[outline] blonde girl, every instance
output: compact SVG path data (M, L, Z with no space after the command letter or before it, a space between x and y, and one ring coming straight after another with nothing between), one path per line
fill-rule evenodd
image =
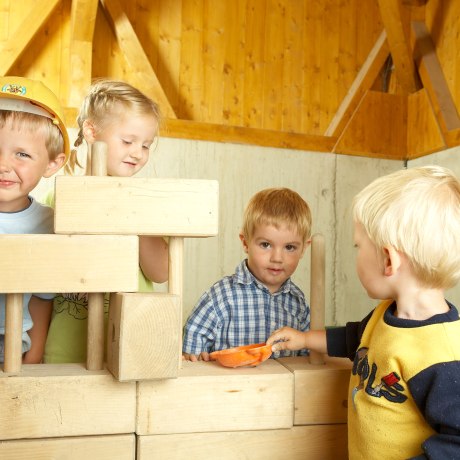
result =
M86 143L88 152L84 173L91 174L91 145L98 141L106 142L108 148L107 171L109 176L130 177L137 173L148 161L150 149L158 135L160 112L157 104L137 89L123 81L102 79L96 81L91 85L83 102L77 119L79 130L74 146L79 147ZM54 299L53 314L46 345L44 361L48 363L81 362L86 361L87 311L87 294L60 294ZM140 263L139 288L141 292L152 291L152 282L161 283L167 281L168 271L168 246L164 239L160 237L139 236L139 259ZM73 150L66 166L66 173L75 174L78 168L83 169L77 158L77 150ZM46 202L52 203L54 196L48 196ZM108 295L104 304L108 312Z

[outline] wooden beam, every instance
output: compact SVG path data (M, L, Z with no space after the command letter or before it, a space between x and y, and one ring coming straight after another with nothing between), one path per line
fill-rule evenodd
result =
M359 104L366 91L370 89L387 58L389 53L389 49L384 30L378 38L368 56L357 75L348 92L330 123L325 133L325 136L339 136L342 132Z
M22 22L9 38L0 48L0 53L1 57L0 64L0 75L6 75L33 38L37 32L42 26L60 2L60 0L37 0L29 11Z
M119 45L127 62L133 70L132 77L136 82L136 86L144 92L152 97L159 105L164 116L172 118L176 118L174 111L167 97L135 32L128 18L118 0L101 0L101 1L111 23Z
M70 45L70 54L69 81L67 105L75 107L79 107L84 96L85 91L91 83L92 67L92 55L93 37L98 4L98 0L73 0L71 10Z
M460 128L460 120L456 106L450 91L439 61L437 57L435 48L429 32L426 26L423 22L415 21L412 24L412 31L414 42L414 56L420 77L432 103L443 133Z
M403 12L401 6L400 0L378 0L381 15L387 35L388 42L395 67L395 72L399 82L403 90L408 93L414 93L417 89L417 82L415 68L410 47L409 40L404 31L404 27Z

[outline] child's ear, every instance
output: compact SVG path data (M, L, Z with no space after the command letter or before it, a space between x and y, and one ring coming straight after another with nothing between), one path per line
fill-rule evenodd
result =
M248 253L248 245L244 236L241 232L239 235L239 237L240 239L244 249L245 253Z
M60 153L53 159L55 160L50 160L45 171L43 175L43 177L47 178L52 176L53 175L60 169L61 169L65 162L66 156L64 153Z
M386 246L383 248L384 270L384 276L391 276L395 274L398 270L401 265L401 256L399 252L392 246Z
M96 141L96 130L94 124L89 120L85 120L83 123L82 130L83 136L87 143L92 144Z

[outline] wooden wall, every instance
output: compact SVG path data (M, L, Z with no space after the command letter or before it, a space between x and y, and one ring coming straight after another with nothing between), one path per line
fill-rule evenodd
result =
M59 96L68 109L69 125L75 126L75 115L85 89L94 77L113 77L127 80L159 101L166 117L162 134L173 137L226 141L396 159L408 159L460 143L460 125L454 117L443 126L447 108L443 105L447 96L455 112L460 100L456 53L458 46L460 3L455 1L428 0L98 0L0 0L0 74L21 75L44 80ZM403 80L417 70L408 41L413 20L426 24L431 44L440 61L434 72L430 67L421 83L409 89ZM401 36L406 42L408 54L399 53ZM447 84L439 86L435 75L444 75ZM393 67L387 59L391 51Z

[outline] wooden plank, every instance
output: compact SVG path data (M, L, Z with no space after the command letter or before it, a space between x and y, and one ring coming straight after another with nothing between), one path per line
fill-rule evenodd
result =
M175 378L178 374L178 370L181 357L181 305L179 296L162 293L119 293L111 295L109 316L107 346L107 367L118 381Z
M70 65L68 75L70 82L68 89L67 105L79 107L86 91L91 82L92 56L93 38L97 11L99 0L74 0L71 5L70 48Z
M203 30L204 0L190 0L182 3L182 21L179 86L178 90L180 97L180 107L179 118L184 119L190 119L203 120L203 88L204 84L203 77L203 53Z
M347 423L348 388L352 363L347 359L334 358L326 357L326 364L310 364L307 359L293 358L281 358L276 360L294 373L295 385L295 412L294 425Z
M408 37L405 32L405 27L408 18L407 9L403 9L399 0L378 0L381 16L384 24L391 53L395 67L395 71L399 82L405 92L412 93L417 90L417 83L415 69Z
M111 21L117 40L126 60L132 69L131 77L137 81L136 86L147 94L152 95L153 100L157 101L162 111L165 116L175 118L176 116L146 55L127 16L124 12L118 0L101 0L104 8Z
M319 152L331 152L337 138L295 133L285 133L278 131L229 126L205 123L200 123L184 120L178 120L166 119L162 124L160 128L160 136L188 139L205 140L220 142L230 142L292 149L318 151Z
M207 83L203 85L203 94L202 121L209 122L222 119L224 110L223 99L224 101L224 81L229 70L228 66L224 66L226 42L234 40L227 28L230 21L226 22L226 17L228 10L233 11L234 7L226 8L228 2L222 1L211 3L206 3L204 7L203 32L203 49L202 53L203 69L203 80Z
M414 42L414 56L423 85L427 91L442 129L443 133L460 128L460 118L454 101L451 94L439 61L436 55L436 51L427 28L423 22L419 22L413 21L412 28Z
M208 431L229 431L290 428L293 422L293 374L274 360L270 359L255 368L225 368L214 362L184 362L177 379L138 383L138 413L136 433L141 435L152 434L193 433Z
M75 177L57 176L56 181L55 228L56 233L157 235L200 237L218 235L218 182L214 180L125 178L119 177Z
M447 144L445 140L426 90L427 89L423 89L408 96L408 104L407 143L408 147L407 154L407 159L413 159L447 148Z
M163 460L182 460L186 458L190 460L215 459L224 460L277 460L281 459L296 460L347 460L347 425L318 425L279 430L247 431L212 433L177 434L169 435L137 436L138 460L154 459Z
M26 458L37 460L61 459L70 460L111 460L115 459L120 460L135 460L135 434L127 434L125 435L93 436L83 437L73 437L50 439L5 441L0 443L0 457L4 459L13 460L22 460Z
M246 5L245 56L244 82L243 99L241 102L243 105L243 125L247 127L258 128L262 128L263 124L263 104L259 103L263 100L263 87L262 83L263 79L265 65L264 54L264 40L261 40L265 32L266 8L266 0L247 0Z
M349 123L334 147L334 152L347 154L390 159L405 160L407 153L407 96L390 94L373 91L368 91L357 108Z
M56 7L60 2L60 0L37 0L16 30L10 36L7 41L1 44L0 49L0 53L2 57L0 61L0 75L6 75L27 46L52 13Z
M382 32L377 40L349 90L325 132L325 136L336 136L343 132L347 123L349 122L365 93L372 85L387 58L389 50L386 38L386 33Z
M235 0L227 2L227 7L225 10L226 16L223 23L225 26L225 46L224 53L223 74L220 78L223 85L223 107L221 118L223 124L236 125L241 125L243 121L243 108L241 102L243 95L244 82L245 54L244 55L245 44L244 40L246 24L245 16L246 10L245 8L246 0ZM213 98L219 98L218 93ZM215 2L211 6L215 9Z
M284 31L283 4L276 0L267 0L265 15L264 52L264 77L261 83L263 86L263 113L262 111L263 123L262 128L269 130L281 131L282 126L281 118L282 96L281 90L283 83L283 71Z
M136 406L136 383L119 383L106 371L86 371L82 365L75 364L57 365L42 365L23 365L21 375L12 377L0 372L0 404L2 408L0 412L0 440L73 436L133 433L134 429Z
M35 292L39 293L72 292L115 292L119 291L134 292L138 290L138 240L137 236L57 235L10 235L2 234L0 238L0 292L9 293Z

